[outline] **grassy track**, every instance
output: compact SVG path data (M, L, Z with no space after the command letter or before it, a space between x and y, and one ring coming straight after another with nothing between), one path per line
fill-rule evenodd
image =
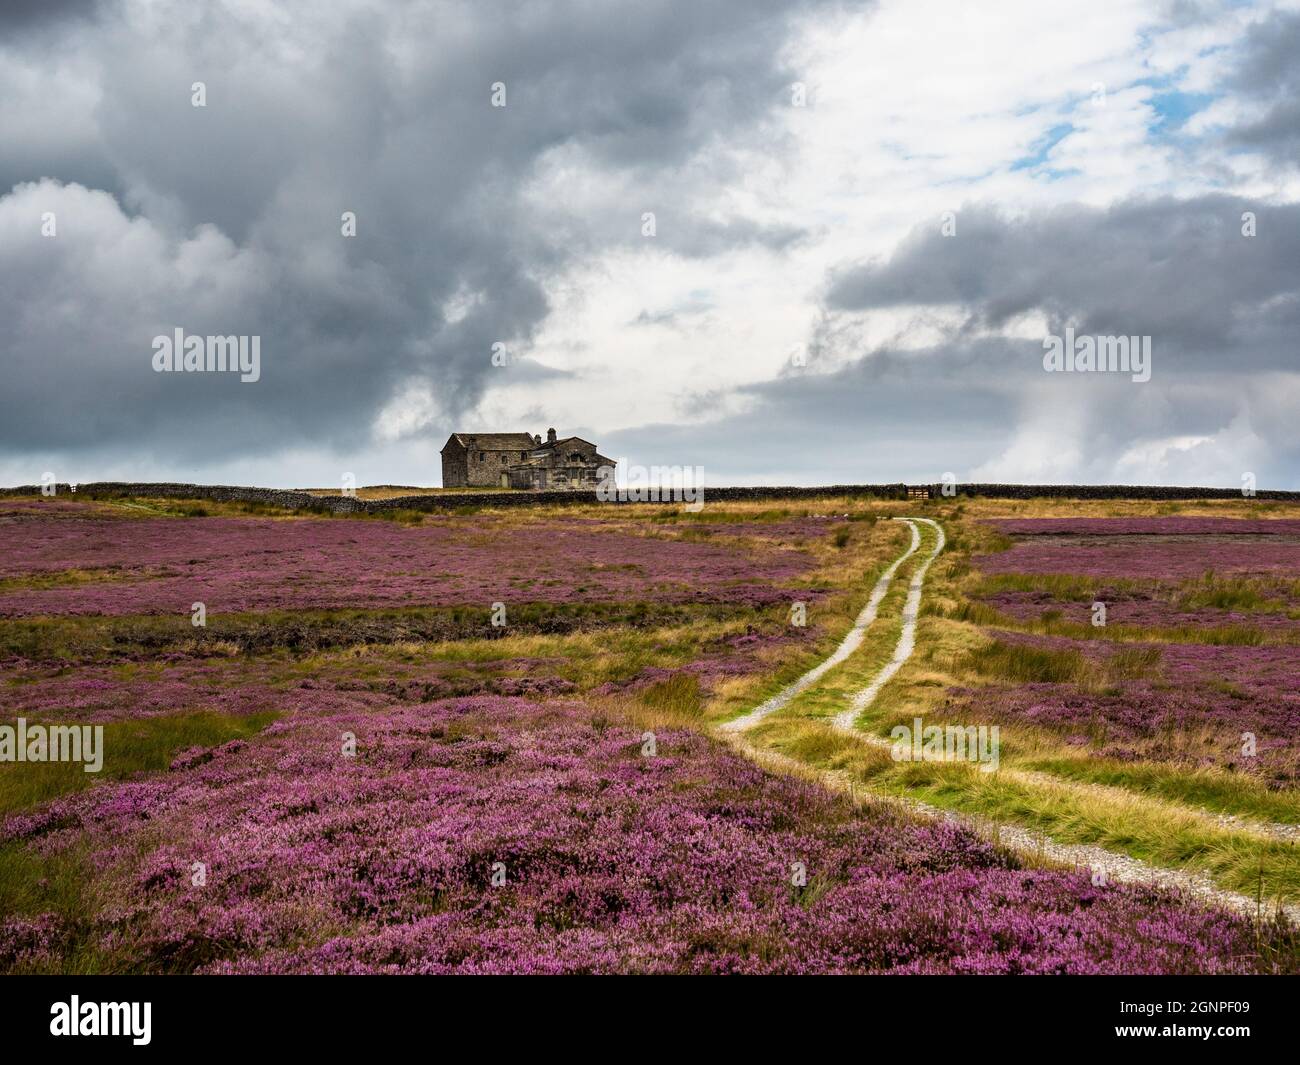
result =
M1120 762L1087 756L1051 734L1027 725L1002 725L1000 770L986 773L967 763L894 762L886 739L891 728L920 716L927 723L945 724L945 692L952 687L996 682L1071 684L1082 692L1110 690L1157 672L1159 655L1148 647L1124 648L1131 641L1185 640L1185 631L1010 623L1010 629L1114 641L1119 649L1104 662L1094 662L1073 649L1047 650L988 638L979 622L1010 620L983 616L968 595L972 588L1049 590L1063 597L1092 595L1090 583L1074 576L974 578L966 558L971 546L998 535L959 523L953 535L960 550L938 561L918 626L918 649L860 716L852 711L853 697L888 661L902 630L903 581L914 574L934 538L900 573L862 647L747 733L746 743L849 780L878 795L922 803L994 825L1014 825L1063 844L1100 848L1150 865L1207 877L1223 890L1293 906L1300 901L1300 855L1294 827L1300 824L1300 796L1292 789L1274 790L1244 774L1158 762ZM1242 609L1274 604L1255 586L1237 595L1207 578L1199 591L1177 593L1188 606L1223 605ZM1240 634L1191 630L1199 642L1233 644L1292 642L1293 633L1268 636L1246 626ZM835 735L835 718L855 724L857 736Z

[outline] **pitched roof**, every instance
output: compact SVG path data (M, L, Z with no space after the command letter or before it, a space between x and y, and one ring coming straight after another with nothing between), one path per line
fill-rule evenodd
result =
M591 442L576 436L569 436L571 437L560 438L552 442L544 441L533 449L538 450L557 449L574 442L585 444L595 449L596 445Z
M516 451L529 450L536 447L533 436L527 433L453 433L442 450L446 450L447 446L454 440L467 449L490 451Z
M557 449L574 441L589 445L593 450L596 461L601 465L615 465L615 461L599 453L593 443L577 436L572 436L556 440L553 444L543 443L540 449L533 449L537 450L550 448Z

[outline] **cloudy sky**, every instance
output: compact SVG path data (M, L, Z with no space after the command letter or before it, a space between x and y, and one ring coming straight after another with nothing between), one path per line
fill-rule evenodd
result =
M348 471L361 483L438 484L438 452L450 431L573 432L636 464L704 466L708 484L969 480L1159 483L1300 487L1300 4L1059 0L820 2L816 0L580 0L282 3L266 0L4 0L0 19L0 484L117 479L332 486ZM153 371L153 337L185 333L260 336L261 377ZM1064 333L1151 337L1152 377L1045 372L1043 339Z

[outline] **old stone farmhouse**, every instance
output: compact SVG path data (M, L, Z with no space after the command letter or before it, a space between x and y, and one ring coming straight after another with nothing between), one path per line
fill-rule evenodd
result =
M596 445L577 437L557 439L556 430L552 428L547 431L547 440L524 433L453 433L441 450L443 487L503 487L533 489L564 489L593 488L597 485L601 467L614 467L615 461L597 453Z

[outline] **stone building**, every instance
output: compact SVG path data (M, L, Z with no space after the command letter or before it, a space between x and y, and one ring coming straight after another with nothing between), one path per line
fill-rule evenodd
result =
M594 444L577 437L557 439L556 429L550 428L545 439L525 433L453 433L441 450L443 487L505 487L535 489L561 489L594 488L598 482L601 467L614 467L615 461L599 454Z

